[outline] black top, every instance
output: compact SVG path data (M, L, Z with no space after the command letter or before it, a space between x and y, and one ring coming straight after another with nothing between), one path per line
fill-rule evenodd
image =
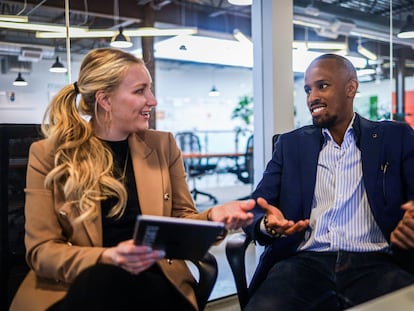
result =
M109 211L117 200L117 198L110 198L101 202L102 214L103 242L103 247L109 247L117 245L118 243L132 238L132 237L137 215L141 213L137 192L131 157L128 150L128 141L126 140L114 142L110 141L103 141L109 146L112 151L114 159L114 176L122 179L127 189L128 197L126 208L124 213L121 218L117 219L114 217L109 218L107 215ZM125 167L125 178L121 178ZM126 167L125 164L126 159L127 160Z

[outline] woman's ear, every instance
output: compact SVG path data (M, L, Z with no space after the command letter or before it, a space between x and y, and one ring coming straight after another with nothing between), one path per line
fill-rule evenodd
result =
M111 111L111 104L109 100L109 94L101 90L100 90L96 92L95 97L97 103L100 107L106 111Z

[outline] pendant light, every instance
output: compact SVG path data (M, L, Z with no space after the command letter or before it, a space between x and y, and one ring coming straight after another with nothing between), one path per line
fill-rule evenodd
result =
M23 78L20 72L19 72L17 77L13 83L14 86L27 86L28 84Z
M215 86L214 84L211 89L208 94L208 95L212 97L216 97L220 95L220 93L216 87Z
M67 72L67 68L61 63L59 58L57 55L55 63L50 67L49 71L55 73L65 73Z
M406 39L409 38L414 38L414 25L413 16L408 14L406 23L403 26L400 31L397 35L398 38Z
M228 0L229 3L233 5L245 6L246 5L252 5L252 0Z
M110 46L118 48L128 48L133 46L132 42L131 42L129 37L125 36L123 33L123 27L120 27L119 29L119 33L113 37L111 41Z

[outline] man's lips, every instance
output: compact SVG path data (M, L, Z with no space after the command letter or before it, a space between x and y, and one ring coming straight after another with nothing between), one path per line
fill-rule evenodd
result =
M310 111L312 115L315 114L317 114L325 109L326 109L326 105L322 104L315 104L310 107Z

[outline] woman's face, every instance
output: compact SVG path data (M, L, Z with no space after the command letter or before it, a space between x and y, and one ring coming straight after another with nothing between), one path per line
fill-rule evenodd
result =
M148 128L149 124L150 112L152 108L158 104L151 89L152 85L152 79L146 67L140 64L134 64L125 73L125 75L120 84L113 92L108 95L108 102L110 106L111 118L109 134L109 138L114 140L121 139L125 139L130 133L144 130Z

